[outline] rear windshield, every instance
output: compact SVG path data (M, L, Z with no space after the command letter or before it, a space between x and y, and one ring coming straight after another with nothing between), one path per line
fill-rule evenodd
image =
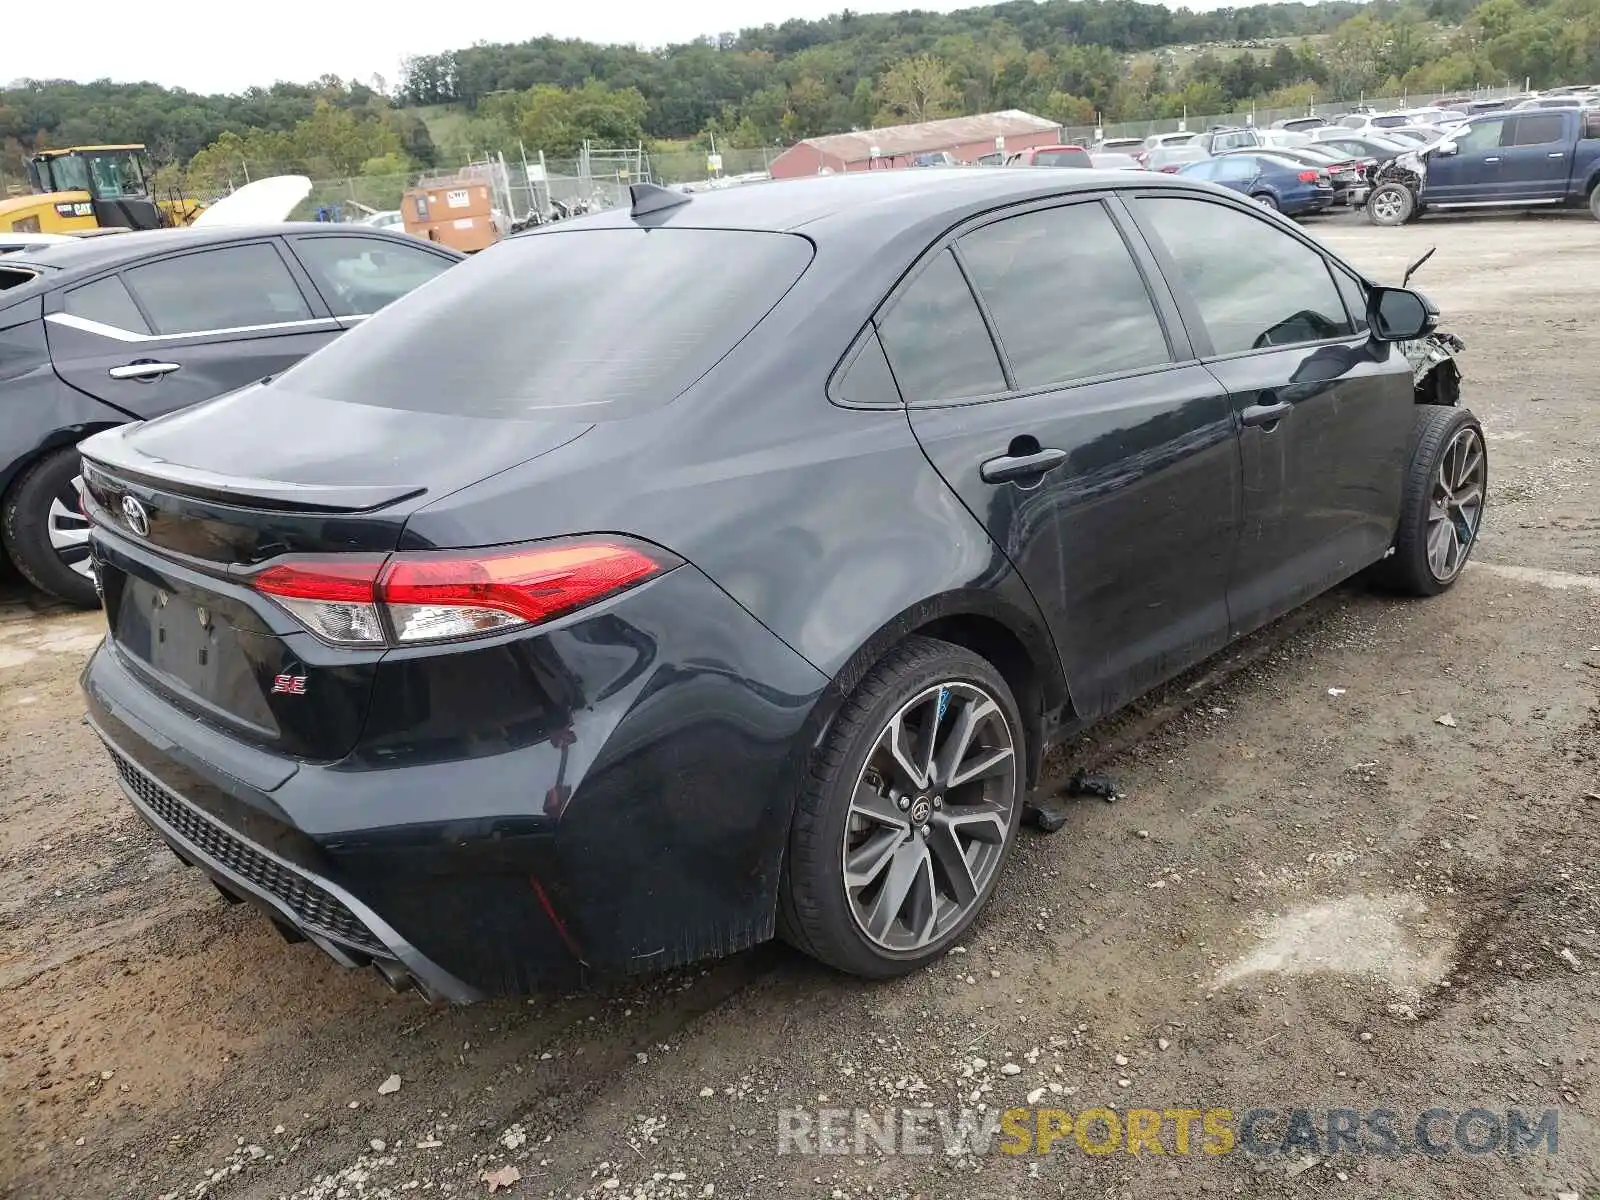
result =
M560 230L513 238L444 273L280 376L283 386L330 399L394 409L513 419L553 409L575 410L573 417L608 417L671 401L729 352L759 322L801 275L812 258L811 242L797 235L767 232L671 228Z
M1092 164L1089 155L1082 150L1057 150L1038 152L1034 158L1034 165L1042 167L1088 167Z

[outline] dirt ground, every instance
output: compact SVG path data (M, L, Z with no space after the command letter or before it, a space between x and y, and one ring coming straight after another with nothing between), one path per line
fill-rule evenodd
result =
M374 972L345 973L307 945L289 946L249 906L230 907L134 818L81 714L75 674L100 635L100 617L52 609L13 586L0 600L0 1194L35 1197L373 1197L483 1193L514 1174L508 1196L820 1197L1577 1196L1600 1195L1597 877L1592 829L1600 808L1600 334L1594 315L1600 240L1592 220L1444 220L1384 231L1342 219L1317 225L1318 235L1377 278L1397 281L1407 261L1434 243L1441 249L1417 279L1467 342L1465 399L1482 418L1491 447L1490 510L1475 564L1448 596L1418 604L1343 589L1142 702L1070 748L1067 763L1110 771L1125 795L1075 801L1059 834L1024 833L992 909L959 952L917 977L875 987L835 976L776 946L618 991L453 1009L390 993ZM1069 1138L1049 1154L779 1154L779 1109L955 1107L1058 1107L1394 1110L1405 1124L1430 1107L1559 1112L1555 1152L1334 1157L1307 1142L1291 1156L1086 1154Z

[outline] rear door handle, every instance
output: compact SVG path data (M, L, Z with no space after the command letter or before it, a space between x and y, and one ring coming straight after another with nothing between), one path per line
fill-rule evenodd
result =
M1547 154L1547 157L1551 159L1563 159L1567 157L1566 152L1551 152Z
M110 368L109 374L112 379L121 380L153 380L180 370L182 365L175 363L151 361L140 361Z
M1487 164L1499 163L1501 160L1499 156L1484 157L1483 162Z
M1292 411L1293 405L1285 400L1276 402L1260 404L1245 407L1240 414L1241 424L1247 427L1264 427L1269 431L1285 416Z
M1065 462L1069 455L1066 451L1054 448L1044 448L1032 453L1014 456L1008 455L994 458L981 463L980 476L984 482L994 484L1016 481L1033 476L1040 476Z

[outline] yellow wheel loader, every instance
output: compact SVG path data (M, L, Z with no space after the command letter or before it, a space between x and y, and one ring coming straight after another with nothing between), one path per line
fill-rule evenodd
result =
M28 162L33 195L0 199L0 232L82 233L102 229L149 229L189 224L204 206L177 195L158 198L151 195L149 159L144 145L125 145L76 147L41 151Z

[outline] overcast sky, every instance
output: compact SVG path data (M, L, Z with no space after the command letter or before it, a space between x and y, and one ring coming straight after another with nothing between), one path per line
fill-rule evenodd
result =
M381 0L377 3L250 7L235 0L188 9L143 8L104 0L88 0L71 6L70 33L26 38L26 50L5 57L0 80L26 75L43 78L146 80L201 92L233 91L278 80L306 81L330 73L367 82L376 73L393 83L404 56L467 46L476 41L513 42L545 35L654 46L794 17L817 18L848 6L856 11L891 11L913 6L912 0L619 0L541 0L449 5L433 0ZM949 12L974 0L922 0L914 6Z

